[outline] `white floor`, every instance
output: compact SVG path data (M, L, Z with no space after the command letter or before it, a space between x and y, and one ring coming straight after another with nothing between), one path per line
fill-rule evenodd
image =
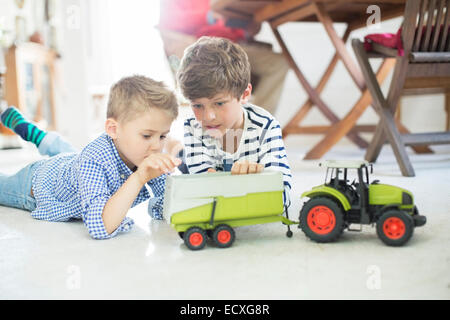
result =
M450 299L450 147L435 147L436 153L432 155L417 155L410 153L417 175L413 178L402 177L389 147L384 148L372 178L407 188L413 192L420 212L428 217L427 225L416 229L413 237L406 246L399 248L387 247L378 239L374 228L367 226L360 232L345 232L338 242L330 244L319 244L309 241L299 229L294 229L294 236L290 239L285 236L286 227L278 223L237 228L237 238L232 248L220 249L208 245L201 251L194 252L187 249L177 234L166 222L150 220L146 212L146 203L131 210L129 214L137 224L129 233L120 235L110 240L98 241L90 239L82 222L55 223L35 220L25 211L0 206L0 299L76 299L80 298L159 299L335 299ZM302 192L323 182L325 171L317 166L318 161L301 161L307 149L301 138L288 138L286 142L294 177L290 218L297 220L302 203L299 197ZM0 172L12 173L25 164L40 157L29 147L19 150L0 150ZM365 153L352 145L341 143L325 156L329 159L361 159Z

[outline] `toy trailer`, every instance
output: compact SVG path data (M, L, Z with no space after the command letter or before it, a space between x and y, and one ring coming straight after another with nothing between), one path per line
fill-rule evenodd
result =
M235 238L235 234L233 228L241 226L278 222L282 222L288 226L287 236L292 236L289 226L297 223L283 216L284 211L283 196L283 180L282 173L268 171L263 173L242 175L232 175L228 172L171 176L166 180L165 201L163 215L184 240L187 247L192 250L198 250L204 247L208 235L220 249L231 246Z

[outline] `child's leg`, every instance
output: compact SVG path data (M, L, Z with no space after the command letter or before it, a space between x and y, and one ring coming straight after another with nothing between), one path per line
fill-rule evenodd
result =
M53 156L60 153L77 152L77 150L61 136L55 132L47 132L38 128L37 126L27 121L17 109L13 107L8 107L1 115L1 122L7 127L11 129L25 140L34 143L38 148L39 152L43 155Z
M22 209L29 211L33 211L36 207L36 200L31 196L32 178L35 169L36 161L22 169L14 175L8 175L0 174L0 205Z
M39 129L37 126L26 120L20 112L20 111L13 107L9 107L3 112L0 117L3 124L8 128L12 130L17 134L25 140L33 143L38 147L42 140L45 137L46 133L45 131Z
M41 142L38 148L39 153L42 155L54 156L60 153L66 153L75 152L79 151L75 148L59 134L55 132L48 132Z

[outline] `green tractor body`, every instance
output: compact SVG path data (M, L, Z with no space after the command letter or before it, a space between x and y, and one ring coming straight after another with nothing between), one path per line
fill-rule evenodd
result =
M411 211L413 208L413 197L411 192L405 189L398 187L385 184L369 184L369 206L383 206L395 204L402 210Z
M310 239L320 242L328 242L336 240L345 228L354 231L348 227L352 224L376 224L378 235L382 241L389 245L398 246L407 242L412 235L414 227L425 225L426 218L418 214L417 208L414 204L414 199L412 193L402 188L385 184L380 184L377 180L369 183L369 170L370 164L364 161L327 161L323 165L327 167L327 172L325 184L314 187L309 191L305 192L301 196L311 198L303 207L300 213L300 227ZM356 176L351 184L348 179L350 170L356 171Z

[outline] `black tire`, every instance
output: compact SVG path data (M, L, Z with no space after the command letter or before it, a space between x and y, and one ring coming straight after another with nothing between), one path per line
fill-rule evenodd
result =
M345 227L345 225L342 208L332 199L325 197L315 197L306 202L300 212L300 227L307 237L314 241L321 243L324 243L336 241L342 233Z
M392 246L401 246L405 244L410 239L413 234L414 228L414 223L413 219L410 215L405 212L396 209L388 210L381 215L376 224L376 228L378 237L387 245Z
M230 247L233 243L235 239L235 234L234 230L230 226L223 224L221 224L216 227L213 232L212 238L217 247L222 248L226 248Z
M185 232L184 237L184 241L187 247L192 250L198 250L202 249L205 245L207 236L205 231L201 228L197 227L191 227Z

